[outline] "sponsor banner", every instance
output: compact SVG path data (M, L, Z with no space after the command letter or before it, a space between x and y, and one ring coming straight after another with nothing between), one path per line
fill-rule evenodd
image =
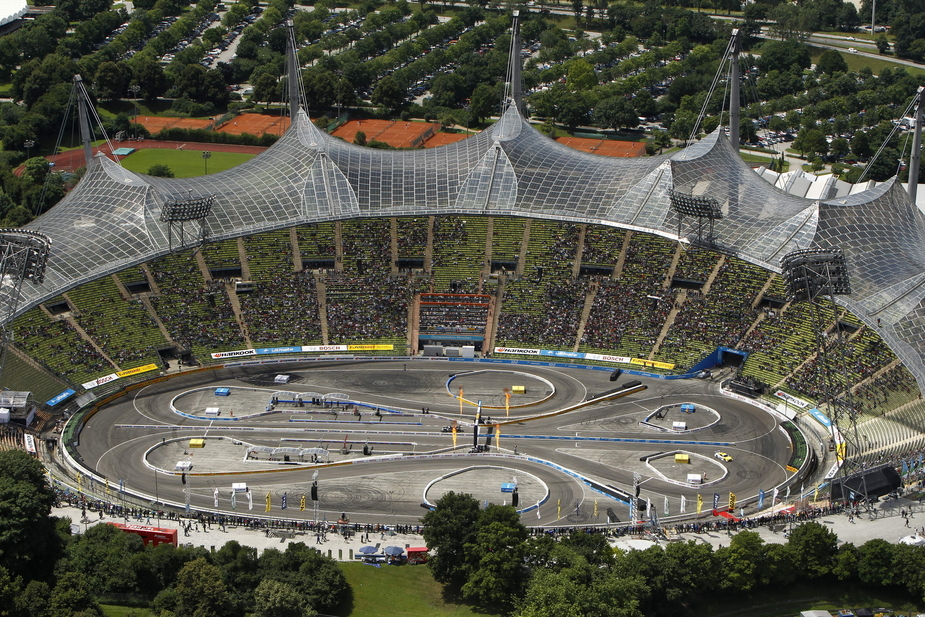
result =
M777 397L782 399L788 403L796 406L802 409L804 409L809 406L809 403L780 390L778 390L773 394Z
M246 349L242 350L238 350L232 351L210 353L213 359L217 359L243 356L254 355L257 353L255 349Z
M494 347L494 353L522 354L523 355L540 355L540 349L519 348L499 347Z
M142 373L158 369L158 365L153 363L127 370L119 371L115 374L120 378Z
M347 345L314 345L310 346L302 346L301 349L302 352L318 352L341 351L348 351Z
M563 357L574 358L581 359L585 357L585 353L557 350L540 350L540 355L546 356Z
M394 349L394 345L390 344L352 344L348 346L348 351L385 351Z
M792 466L788 465L786 466L786 470L792 473L796 473L800 470Z
M820 411L816 408L809 409L809 414L821 424L827 428L831 428L832 424L831 420Z
M261 348L255 350L257 355L271 354L288 353L298 353L302 351L302 346L289 346L287 347Z
M24 434L24 446L27 451L33 454L37 453L36 452L35 439L31 434Z
M50 407L57 405L76 393L73 389L67 389L48 400L45 404Z
M110 382L115 380L119 378L117 374L114 373L98 378L82 384L83 389L91 389Z
M603 354L590 353L586 353L585 358L587 359L610 362L618 363L622 363L629 364L632 358L627 357L615 356Z
M637 358L633 358L629 361L632 364L664 369L673 369L676 364L657 361L653 361L644 359Z

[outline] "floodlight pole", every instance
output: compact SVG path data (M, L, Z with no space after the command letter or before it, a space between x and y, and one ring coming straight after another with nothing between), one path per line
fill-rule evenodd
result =
M2 376L8 352L8 348L13 338L13 322L22 293L23 282L27 280L40 285L44 280L44 276L51 246L51 240L41 233L19 229L0 229L0 306L2 323L0 330L0 378Z
M913 204L915 205L917 194L917 186L920 167L922 142L921 144L923 117L925 117L923 102L925 90L925 86L920 86L916 94L917 104L912 149L912 154L910 159L908 183L908 193Z
M843 254L836 249L808 249L795 251L784 256L781 263L788 285L788 294L793 302L806 301L811 304L813 328L823 379L823 403L827 403L832 423L832 434L833 438L842 413L838 395L839 389L834 383L835 370L831 365L823 329L818 298L828 295L833 313L838 362L841 366L844 392L844 404L847 408L848 425L842 433L844 444L841 467L842 485L842 500L847 503L847 481L851 473L848 468L861 468L859 462L849 466L849 446L853 446L855 458L860 455L856 418L857 412L852 401L852 386L848 372L843 333L838 320L838 308L835 302L835 295L847 295L851 293L847 270ZM866 479L862 472L861 479L861 493L866 505L868 498ZM836 458L841 454L836 450Z

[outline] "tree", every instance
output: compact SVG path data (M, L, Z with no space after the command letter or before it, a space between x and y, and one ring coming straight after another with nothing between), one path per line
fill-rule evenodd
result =
M525 580L525 571L523 564L526 553L527 528L520 522L520 516L512 506L490 505L480 513L477 525L477 530L473 541L464 545L466 563L465 568L467 580L461 589L464 596L484 606L508 606L521 594Z
M876 40L876 45L879 53L884 54L888 53L890 49L890 45L888 40L885 34L881 33Z
M127 82L130 76L127 69L125 69L123 64L112 62L103 62L98 66L94 80L94 91L100 99L112 101L117 100L121 98L125 90Z
M6 568L0 567L0 617L25 617L26 612L18 609L21 605L22 586L20 577L12 577L10 573Z
M826 140L825 135L820 129L811 129L807 130L803 129L794 141L794 147L804 154L811 153L826 154L828 150L828 144Z
M888 586L898 582L894 569L894 545L882 539L873 539L858 547L857 576L862 583L870 585Z
M588 616L611 617L636 617L643 614L639 607L650 593L642 576L618 576L609 570L592 567L580 562L560 570L545 568L537 571L532 578L524 598L514 616L519 617L571 617Z
M810 68L811 62L810 50L808 46L795 40L783 41L776 41L768 40L761 47L761 55L756 60L756 64L763 73L774 69L789 70L794 64L803 70Z
M267 548L260 556L258 562L259 578L270 578L288 584L294 588L305 598L307 605L320 612L332 614L349 595L349 586L336 561L322 555L317 551L300 542L290 544L284 552Z
M95 599L88 583L79 572L66 572L59 580L52 593L49 604L48 617L73 617L77 615L103 617L103 610Z
M652 141L653 143L658 149L660 155L665 148L671 146L671 138L667 131L657 130L654 133Z
M583 93L564 91L557 93L555 99L556 109L555 118L557 121L573 129L577 126L588 121L590 113L590 105L588 99Z
M221 577L221 571L204 558L198 558L188 563L179 571L175 588L176 604L174 612L177 617L220 617L233 615L227 587Z
M131 555L145 549L140 537L125 533L110 525L96 525L77 537L72 538L66 549L66 555L58 567L66 571L80 572L82 577L96 593L112 592L119 593L132 593L136 591L135 573L131 563Z
M264 101L268 103L280 100L282 94L280 81L268 71L262 71L256 76L252 76L253 92L252 99L256 102Z
M813 521L804 523L793 529L790 535L787 546L792 558L795 570L798 575L810 578L815 578L827 575L832 571L837 553L837 535L822 524Z
M464 97L465 83L462 76L455 72L453 73L442 73L433 78L430 83L430 90L436 105L446 107L454 106Z
M147 101L151 101L159 97L166 92L167 86L167 81L163 69L157 60L146 54L140 54L129 63L132 71L132 78L131 83L140 87L139 93L142 98Z
M0 451L0 566L29 580L33 579L46 580L61 551L61 540L56 531L56 519L49 516L55 500L54 494L47 484L42 464L24 451L18 450Z
M367 134L363 131L357 131L354 138L353 143L357 145L364 146L367 144Z
M848 72L849 69L846 61L840 52L833 50L827 50L821 55L816 68L816 72L819 73L831 75L837 72Z
M616 129L622 127L636 127L639 123L638 117L635 110L623 96L609 98L603 101L596 106L592 115L592 119L595 124L603 128Z
M569 64L566 83L567 87L573 91L587 91L598 85L598 78L593 65L585 59L579 59L573 61Z
M171 178L175 177L174 173L168 165L164 164L156 164L149 167L146 173L151 176L160 177Z
M756 586L765 584L765 551L764 541L757 533L749 531L742 531L733 536L729 546L717 550L715 554L720 568L723 573L720 583L721 588L736 592L749 592Z
M436 503L434 509L426 513L422 518L423 529L422 536L426 543L436 553L428 560L428 565L436 581L440 583L460 585L466 581L465 560L465 545L471 542L475 536L477 522L479 518L479 504L470 494L460 494L450 491L442 496Z
M833 140L829 147L829 154L836 159L841 159L850 152L850 145L847 139L839 137Z
M872 153L869 138L865 131L857 131L852 138L850 144L851 152L860 158L865 159L869 157Z
M382 107L392 113L397 112L405 103L407 93L392 76L387 76L378 82L371 96L371 100L372 104Z
M263 579L254 592L254 617L313 617L317 614L308 604L306 598L291 585L270 579Z

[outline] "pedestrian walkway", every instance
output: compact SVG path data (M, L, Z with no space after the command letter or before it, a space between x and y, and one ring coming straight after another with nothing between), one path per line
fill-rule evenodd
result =
M260 552L268 548L284 550L290 542L301 542L317 548L324 554L341 561L353 560L362 546L371 545L381 549L391 545L405 548L424 545L423 539L419 534L369 533L369 542L362 542L360 533L346 538L330 531L323 539L310 531L289 533L288 529L277 537L276 532L230 525L222 529L213 524L207 528L195 523L188 535L184 535L182 526L186 521L150 519L133 519L128 522L177 529L181 545L200 546L210 550L219 550L227 541L234 540L242 545L256 548ZM849 542L858 546L876 537L895 543L901 538L918 532L925 537L925 515L921 503L900 499L879 505L878 516L873 520L863 514L850 521L846 514L837 514L813 519L836 533L840 543ZM91 526L108 522L124 522L126 520L88 511L86 519L82 519L81 509L74 507L53 508L52 516L68 517L84 531ZM711 530L697 533L683 533L672 536L672 541L688 541L709 544L715 549L728 545L736 531ZM665 545L665 540L657 541L644 536L623 536L611 540L611 545L624 550L644 550L652 546ZM782 524L777 532L765 525L748 529L759 534L766 543L785 544L791 524ZM908 514L906 519L899 514L904 510Z

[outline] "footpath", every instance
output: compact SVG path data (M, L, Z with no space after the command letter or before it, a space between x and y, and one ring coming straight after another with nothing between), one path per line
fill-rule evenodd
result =
M223 529L214 524L206 528L196 523L187 535L181 526L187 522L168 519L145 518L128 520L105 515L101 519L98 512L88 510L86 519L79 508L73 507L53 508L52 515L68 518L83 531L91 526L108 522L125 522L178 529L179 542L184 545L201 546L209 550L217 550L230 540L236 540L240 545L257 548L260 552L267 548L285 549L289 542L301 542L317 548L324 554L341 561L352 561L361 547L369 545L380 547L395 546L403 548L424 546L424 539L418 534L397 534L390 530L368 535L369 542L362 542L360 533L347 538L331 532L322 537L313 532L295 533L290 537L279 537L268 534L265 530L228 525ZM901 499L880 504L875 520L864 513L852 520L844 513L819 517L814 520L835 532L840 543L849 542L858 546L872 539L883 539L893 543L918 532L925 543L925 510L920 502ZM709 544L715 549L729 544L736 531L707 531L670 534L671 541L690 541ZM657 545L665 545L666 541L642 536L623 536L610 538L611 545L624 550L642 550ZM747 530L758 533L765 542L781 544L786 542L790 524L781 524L773 531L767 526L755 527ZM910 514L907 519L899 515L902 509Z

